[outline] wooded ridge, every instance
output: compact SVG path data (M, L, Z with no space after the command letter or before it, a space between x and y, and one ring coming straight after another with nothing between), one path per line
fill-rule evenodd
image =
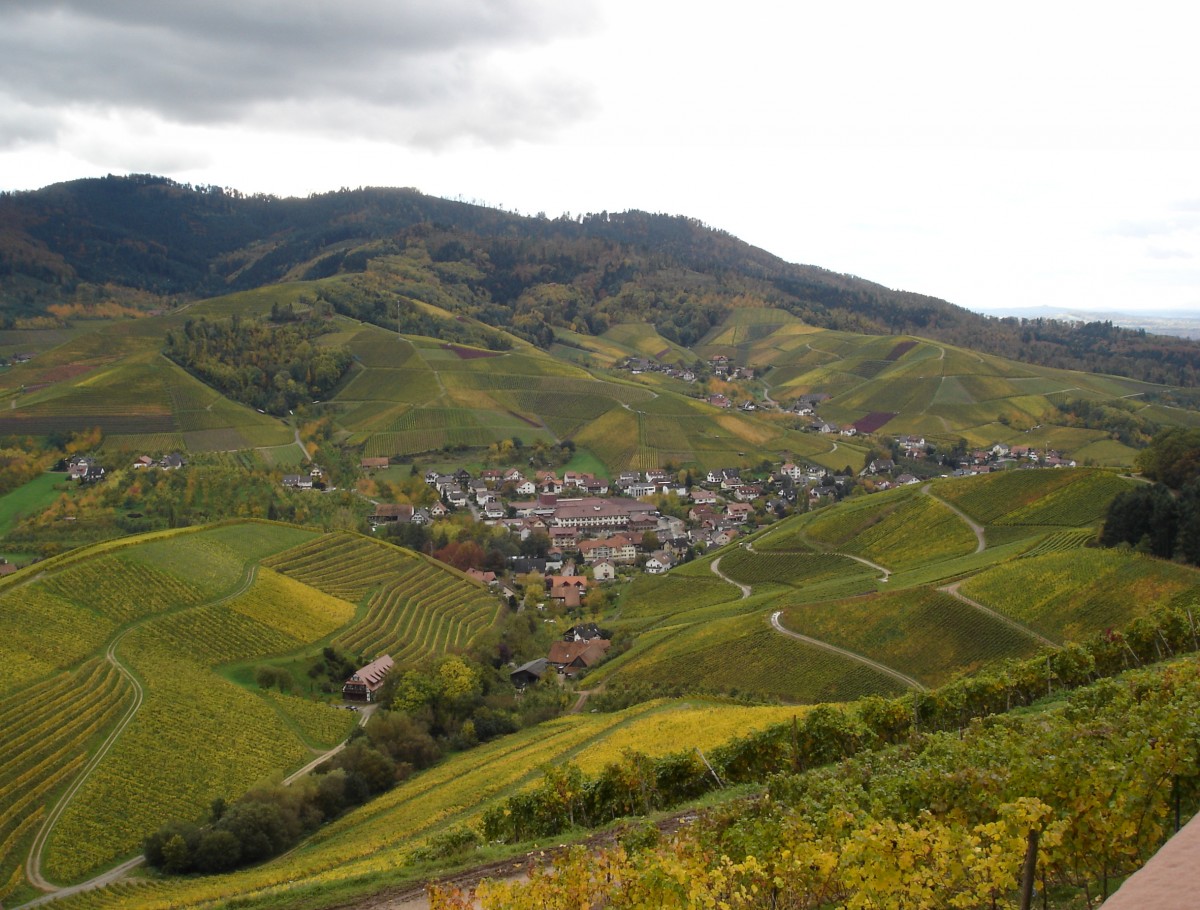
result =
M163 177L136 175L71 181L36 191L0 194L0 292L10 328L18 319L53 314L86 314L104 306L154 310L190 299L297 279L312 280L343 273L380 272L391 289L420 301L419 287L437 285L460 313L549 347L558 328L595 336L618 323L650 322L667 340L691 347L737 307L777 307L817 326L879 334L912 333L1033 363L1116 374L1171 385L1196 386L1200 375L1200 343L1119 328L1109 323L985 317L931 296L895 290L855 277L785 261L691 218L639 212L533 217L427 196L413 189L362 188L289 199L179 184ZM423 276L388 273L386 257L418 245L429 253Z

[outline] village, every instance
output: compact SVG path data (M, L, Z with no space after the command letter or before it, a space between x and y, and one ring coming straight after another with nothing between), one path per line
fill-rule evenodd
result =
M466 574L506 599L513 607L549 610L550 614L581 618L589 612L589 593L640 573L658 575L711 549L723 547L757 528L791 514L855 495L863 495L922 482L934 476L970 476L998 470L1075 466L1073 461L1027 447L998 445L970 452L956 465L923 437L905 436L889 442L894 457L874 457L858 474L833 472L816 464L793 461L751 469L730 466L700 474L662 469L621 472L611 481L586 472L543 470L528 473L514 467L485 469L474 475L464 467L450 472L429 471L423 478L439 499L427 508L403 504L376 503L369 520L375 529L408 523L427 525L457 514L468 514L474 521L503 528L523 542L540 535L544 555L511 557L505 573L468 567ZM551 670L570 679L605 659L611 641L592 623L573 626L546 656L512 670L513 685L525 686ZM363 458L359 467L366 472L387 468L388 459Z
M582 471L521 466L428 470L422 477L431 494L405 503L370 500L369 528L382 536L397 536L404 524L432 528L442 522L463 520L505 530L521 544L521 555L508 555L506 564L465 565L465 574L516 608L545 611L547 616L579 620L600 615L602 605L611 603L610 586L639 574L660 575L708 550L724 547L765 524L852 496L867 495L944 476L966 476L1010 469L1074 467L1074 462L1057 452L1000 443L971 451L960 441L952 448L918 435L885 436L879 431L895 414L873 413L845 427L820 418L816 412L830 395L811 391L782 406L767 396L735 402L723 394L701 396L715 407L784 409L801 420L803 429L818 435L862 436L869 446L867 464L856 473L848 466L838 471L799 458L701 471L673 467L617 473L612 479ZM593 622L574 625L546 656L511 670L514 686L526 686L551 670L566 679L584 672L606 657L611 641ZM665 366L653 360L631 359L624 366L632 372L661 371L689 383L708 375L730 383L754 381L756 372L719 355L692 370ZM390 658L385 654L346 681L345 697L369 701L390 670ZM298 473L281 475L279 482L288 489L315 492L333 488L320 465L309 463ZM104 480L106 470L91 456L76 456L65 465L69 476L82 484ZM134 470L178 470L187 464L177 452L162 456L138 455L129 466ZM357 466L364 478L393 467L393 458L361 457Z

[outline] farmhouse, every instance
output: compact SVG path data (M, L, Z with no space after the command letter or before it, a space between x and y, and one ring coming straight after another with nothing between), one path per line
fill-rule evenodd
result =
M413 506L406 504L398 504L380 503L375 506L370 517L370 522L377 525L384 523L407 523L412 520L414 511Z
M546 658L537 658L510 672L510 679L517 688L522 689L539 681L546 672L548 662Z
M84 483L94 482L103 479L106 470L95 463L94 459L87 457L74 457L67 464L69 478Z
M666 551L661 550L655 552L647 561L645 565L645 569L648 574L663 574L669 570L672 566L673 562L670 556Z
M373 470L386 469L389 465L389 459L386 457L365 457L360 460L360 469L365 470Z
M577 625L570 628L564 633L563 641L567 642L584 641L590 641L594 639L606 639L610 638L610 634L599 628L597 624L592 622Z
M575 641L571 642L557 641L552 643L547 658L548 663L556 667L559 672L565 675L573 675L571 671L590 668L602 660L612 644L607 639L596 638L588 641Z
M343 698L351 700L364 700L368 702L374 701L375 694L383 684L386 677L394 667L394 663L390 655L383 655L355 672L345 683L343 687Z

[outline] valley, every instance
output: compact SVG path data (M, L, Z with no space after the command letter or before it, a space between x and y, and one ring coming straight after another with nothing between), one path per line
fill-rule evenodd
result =
M961 906L1010 905L1029 832L1042 836L1040 885L1063 910L1093 905L1170 835L1170 813L1200 806L1200 759L1190 725L1198 699L1195 434L1200 428L1194 344L1105 328L971 319L945 303L778 260L692 222L637 213L565 222L519 218L401 192L288 202L310 215L257 236L234 199L223 210L176 187L149 209L156 224L184 205L205 228L205 254L160 244L137 258L134 227L105 254L48 238L6 198L9 228L35 232L41 278L13 263L0 285L22 308L0 328L0 899L4 906L325 908L367 901L459 870L557 848L559 878L594 896L603 869L636 900L677 907L708 898L752 905L756 888L778 888L801 906L832 906L861 894L892 907L910 885L961 896ZM481 889L483 906L553 906L551 875ZM346 711L343 684L384 656L393 661L370 712ZM234 820L277 812L287 830L269 849L231 843ZM1125 538L1100 546L1116 502L1127 506ZM601 652L556 662L564 643L595 639ZM101 279L123 306L88 308ZM690 820L668 837L652 821L682 811ZM475 896L443 891L432 906L465 907ZM96 203L89 216L111 225L128 215ZM878 870L930 868L925 884ZM603 831L613 847L572 850ZM335 208L337 228L311 213Z

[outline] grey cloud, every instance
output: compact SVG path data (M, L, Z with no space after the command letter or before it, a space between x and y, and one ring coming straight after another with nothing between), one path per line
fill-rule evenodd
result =
M451 141L460 137L492 142L541 134L589 109L592 102L582 80L561 72L525 70L531 50L578 32L590 22L590 7L539 0L445 0L419 3L370 0L339 4L309 0L208 0L202 3L164 3L159 0L110 0L102 5L75 0L12 0L0 6L0 88L46 111L69 107L143 110L180 123L207 124L275 120L274 108L290 113L290 129L328 130L317 118L332 116L341 129L407 141ZM360 126L345 122L353 112L365 117Z
M59 134L59 120L55 115L24 104L19 100L0 92L0 149L6 149L25 145L51 141Z

